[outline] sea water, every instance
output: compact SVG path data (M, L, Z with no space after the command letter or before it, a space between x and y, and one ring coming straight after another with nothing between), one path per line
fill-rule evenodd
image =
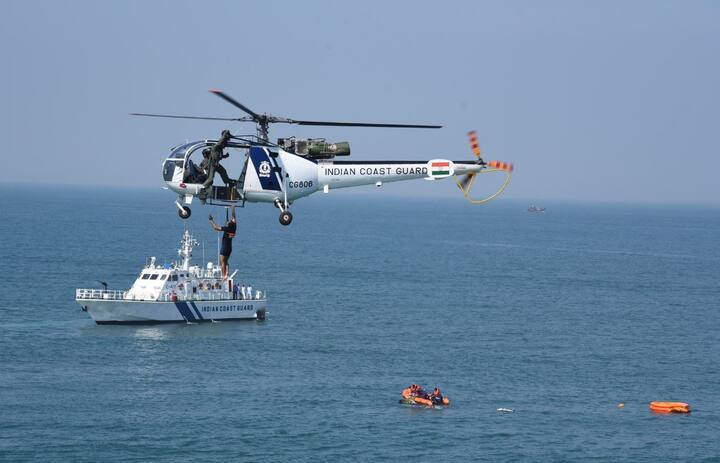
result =
M200 263L217 259L217 235L207 224L208 211L223 221L223 210L195 205L189 221L180 221L168 192L58 187L52 189L3 185L0 228L0 461L9 461L517 461L700 461L720 458L720 284L720 208L713 207L552 202L545 213L527 213L527 204L502 199L476 208L459 199L393 198L374 191L359 195L318 195L296 203L292 226L280 226L275 207L254 204L240 210L231 266L239 268L237 282L268 291L267 321L145 326L96 326L73 300L76 287L128 288L149 256L171 263L185 226L204 242L193 257ZM448 409L418 409L398 404L401 390L412 383L439 387L452 403ZM654 400L690 402L691 415L656 415L647 406Z

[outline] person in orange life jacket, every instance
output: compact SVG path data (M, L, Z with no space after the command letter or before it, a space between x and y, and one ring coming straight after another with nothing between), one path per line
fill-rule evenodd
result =
M232 252L232 240L236 233L236 221L235 208L234 206L230 207L232 211L231 218L222 228L214 222L212 215L209 215L210 226L215 230L223 232L222 243L220 254L220 262L223 279L228 279L228 268L229 258Z

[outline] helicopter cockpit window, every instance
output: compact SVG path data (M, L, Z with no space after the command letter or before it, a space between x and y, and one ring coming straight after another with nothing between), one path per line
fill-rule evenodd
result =
M164 180L169 182L173 181L177 168L182 169L183 165L183 159L174 159L170 158L165 161L163 165L163 176ZM177 171L180 172L180 170Z
M172 149L170 154L163 164L163 177L166 182L175 181L179 182L187 180L184 178L185 160L189 151L198 144L196 142L180 145Z
M173 148L169 157L170 158L183 160L185 157L187 150L197 143L187 143Z

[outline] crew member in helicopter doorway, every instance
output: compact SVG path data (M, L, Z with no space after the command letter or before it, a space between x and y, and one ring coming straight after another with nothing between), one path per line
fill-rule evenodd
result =
M233 205L230 210L232 211L230 220L222 227L215 223L212 215L209 215L210 226L216 231L223 231L222 242L220 252L220 263L223 279L228 279L228 271L229 259L232 252L232 240L235 236L236 232L236 219L235 208Z
M220 174L224 182L228 185L233 185L234 181L229 178L225 169L219 163L221 159L227 158L230 155L223 152L232 136L228 130L223 130L220 140L210 148L206 171L207 173L207 178L203 185L204 190L206 194L210 186L212 185L214 177L216 171ZM205 149L202 154L205 155Z

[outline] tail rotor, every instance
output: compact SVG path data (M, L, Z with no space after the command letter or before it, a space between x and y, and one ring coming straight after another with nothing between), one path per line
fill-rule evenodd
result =
M485 164L482 158L477 137L476 131L469 131L468 134L469 140L473 153L478 160L475 162L478 164Z
M488 202L501 194L505 189L509 183L514 168L513 164L495 160L485 162L482 157L477 138L476 131L469 131L468 136L472 151L476 159L475 164L482 167L476 172L471 172L464 175L456 180L458 186L467 200L474 204L482 204ZM475 178L478 174L491 173L494 172L503 172L507 175L500 188L493 194L482 199L475 199L470 196L471 189Z
M512 172L514 169L514 165L511 163L502 162L502 161L493 160L488 162L487 165L490 168L503 171Z

